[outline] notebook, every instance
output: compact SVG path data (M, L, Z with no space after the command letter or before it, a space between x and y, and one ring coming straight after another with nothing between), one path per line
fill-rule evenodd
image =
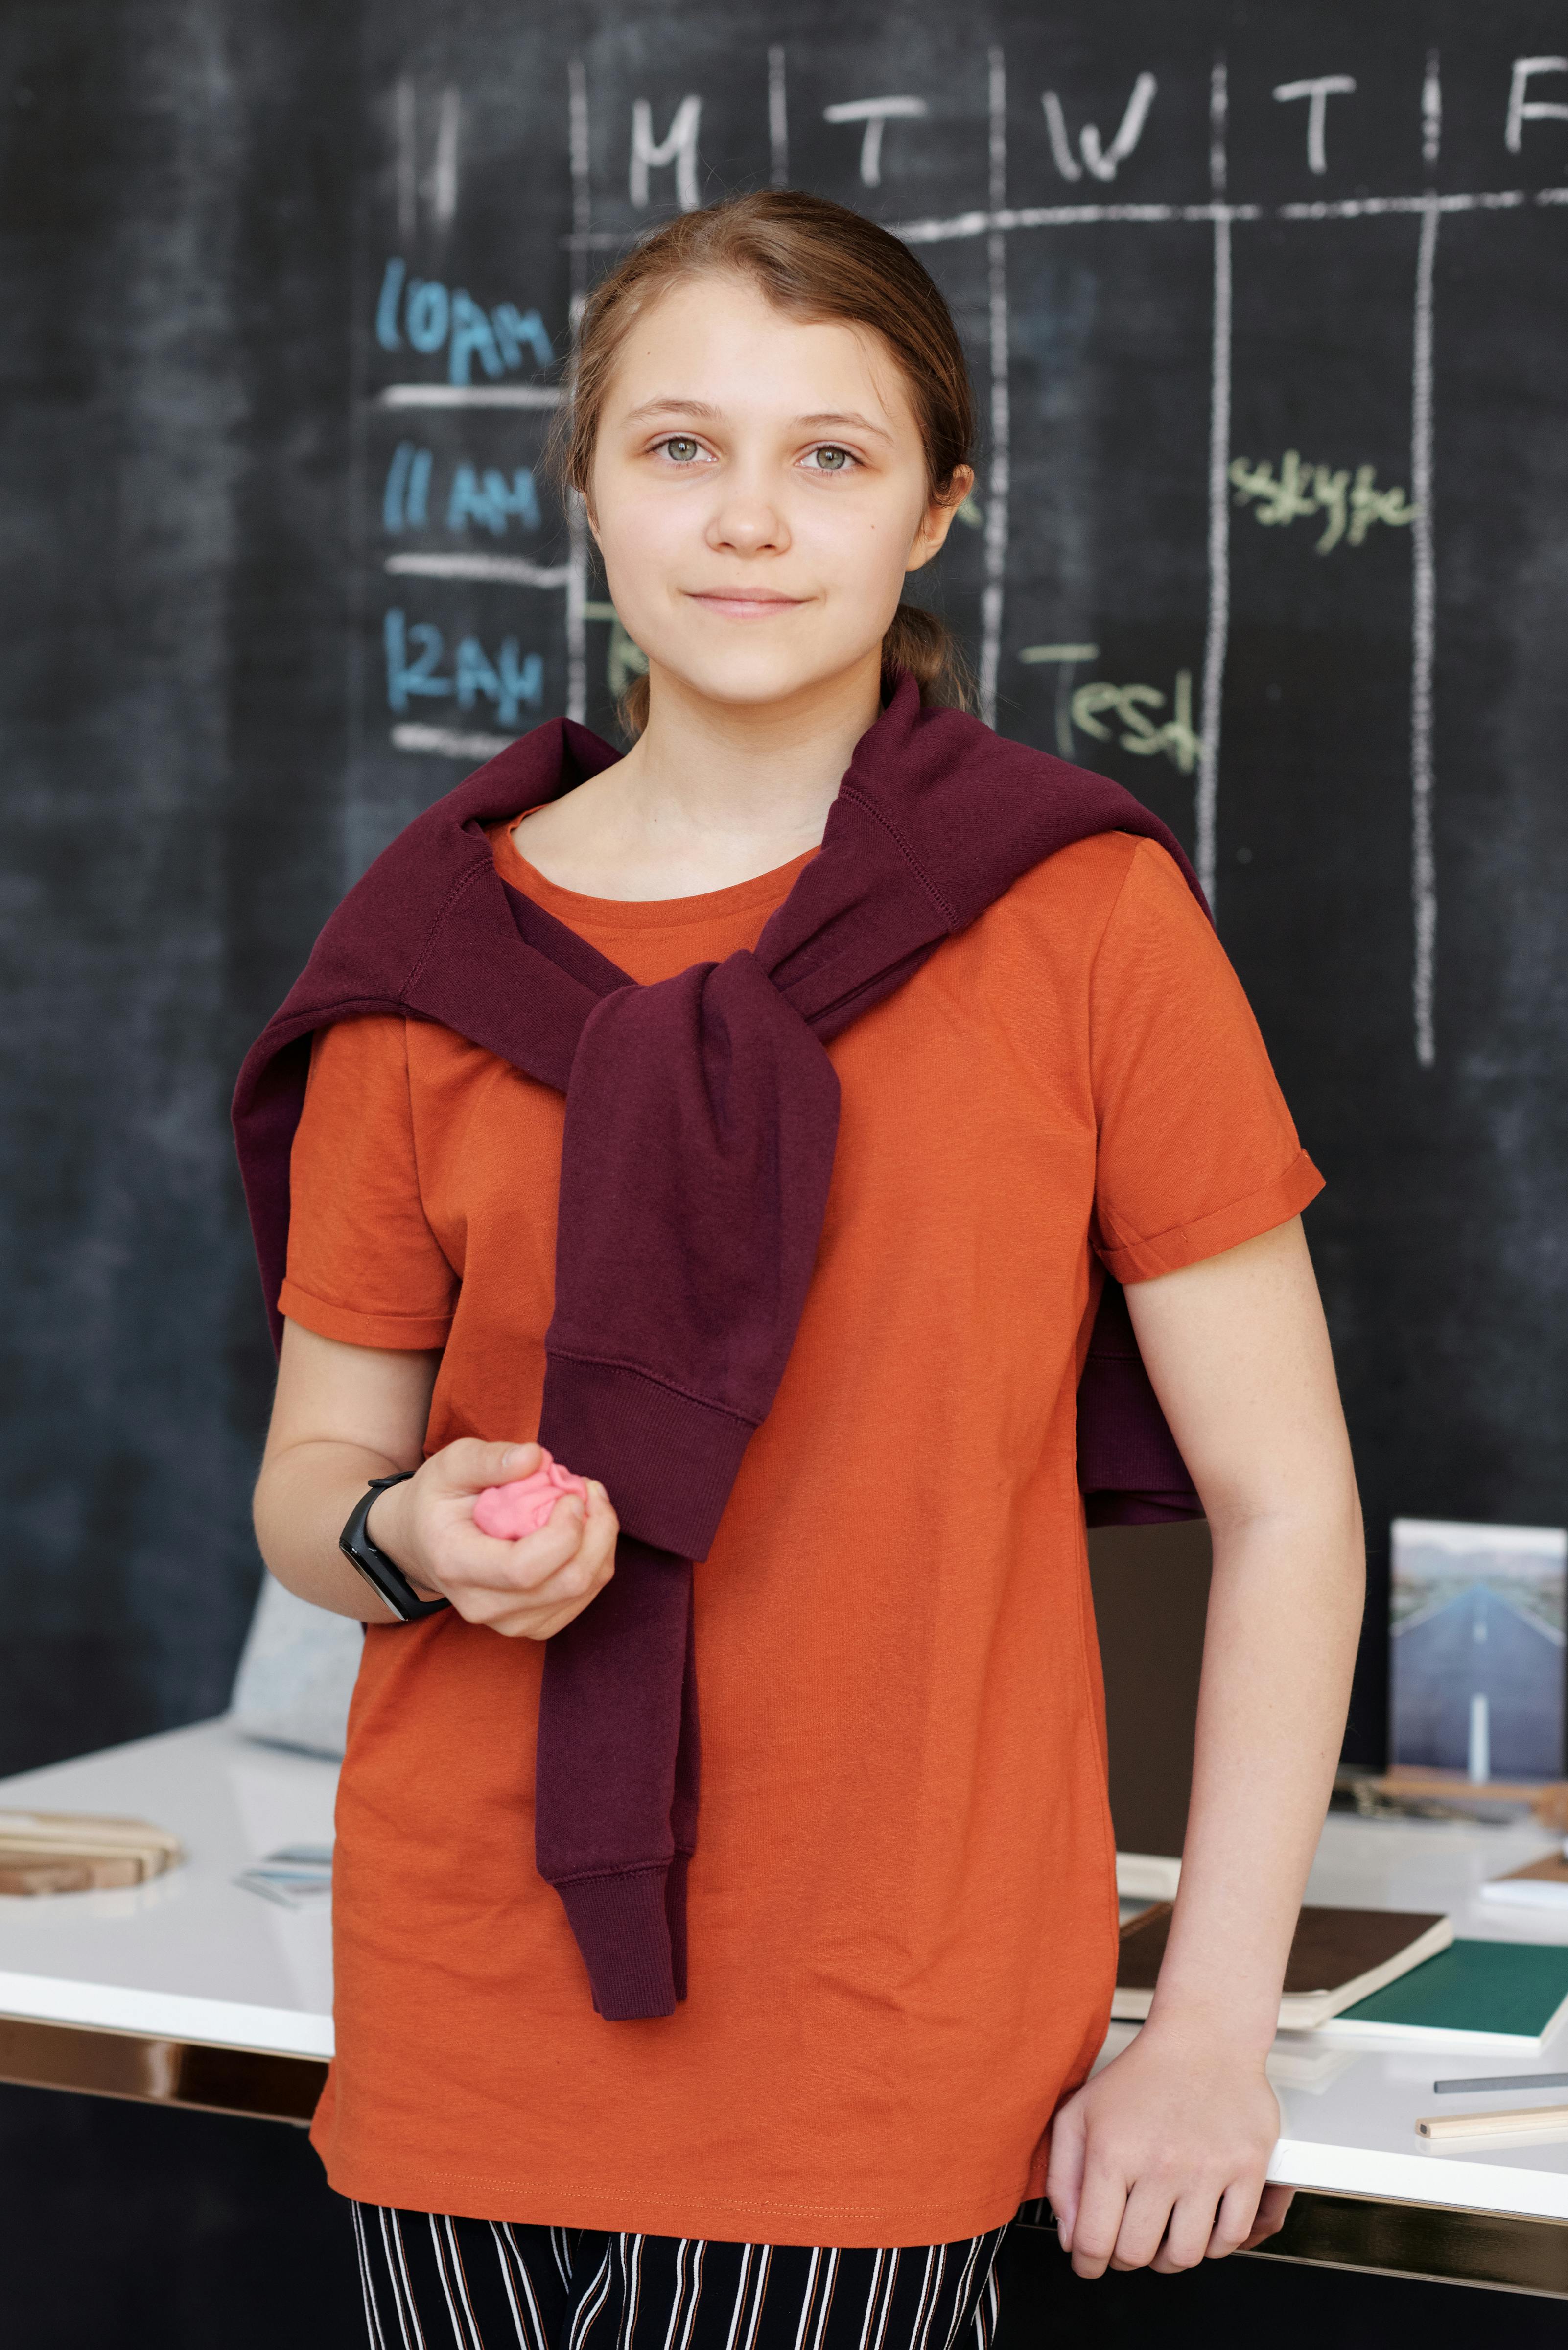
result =
M1539 2056L1568 2011L1568 1945L1459 1939L1424 1964L1362 2000L1322 2027L1324 2039L1342 2043L1393 2039L1433 2048L1483 2048L1503 2055Z
M1312 2030L1444 1949L1453 1940L1452 1919L1438 1914L1306 1907L1300 1915L1287 1966L1279 2015L1280 2030ZM1147 2015L1169 1926L1171 1909L1164 1905L1122 1928L1117 1980L1111 2010L1114 2018L1127 2020Z
M1568 1912L1568 1858L1560 1851L1510 1872L1481 1886L1480 1898L1490 1903Z

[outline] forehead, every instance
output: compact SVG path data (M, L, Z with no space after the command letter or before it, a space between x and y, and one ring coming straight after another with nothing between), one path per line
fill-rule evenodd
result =
M652 400L701 403L731 415L805 416L829 411L857 411L899 438L919 435L900 368L881 336L873 328L835 321L798 319L773 305L753 286L731 276L704 276L676 282L646 305L622 339L606 400L607 421L613 421Z

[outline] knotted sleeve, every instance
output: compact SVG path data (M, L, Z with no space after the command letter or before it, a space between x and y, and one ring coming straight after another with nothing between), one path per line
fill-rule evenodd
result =
M814 1268L831 1177L838 1117L838 1081L823 1046L748 952L604 999L587 1021L571 1070L563 1150L555 1315L549 1332L541 1441L580 1471L605 1481L628 1534L688 1559L706 1556L750 1436L768 1412L788 1357Z

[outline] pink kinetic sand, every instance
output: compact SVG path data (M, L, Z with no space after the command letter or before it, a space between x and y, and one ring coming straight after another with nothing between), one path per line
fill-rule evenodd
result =
M586 1481L559 1466L545 1450L540 1467L527 1477L483 1490L474 1500L474 1522L480 1532L495 1538L518 1539L541 1530L546 1523L556 1501L565 1493L575 1493L587 1502Z

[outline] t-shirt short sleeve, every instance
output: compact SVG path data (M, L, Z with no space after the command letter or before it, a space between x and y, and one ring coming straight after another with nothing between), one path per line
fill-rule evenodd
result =
M286 1275L278 1301L282 1314L318 1335L353 1344L383 1348L441 1348L450 1330L458 1288L457 1276L428 1222L421 1196L403 1019L379 1015L345 1021L315 1034L306 1095L291 1156L291 1218Z
M1090 991L1091 1066L1098 1128L1095 1242L1108 1272L1124 1284L1149 1279L1230 1249L1292 1219L1317 1194L1323 1180L1303 1149L1246 997L1215 933L1170 858L1153 843L1139 841L1096 953Z

